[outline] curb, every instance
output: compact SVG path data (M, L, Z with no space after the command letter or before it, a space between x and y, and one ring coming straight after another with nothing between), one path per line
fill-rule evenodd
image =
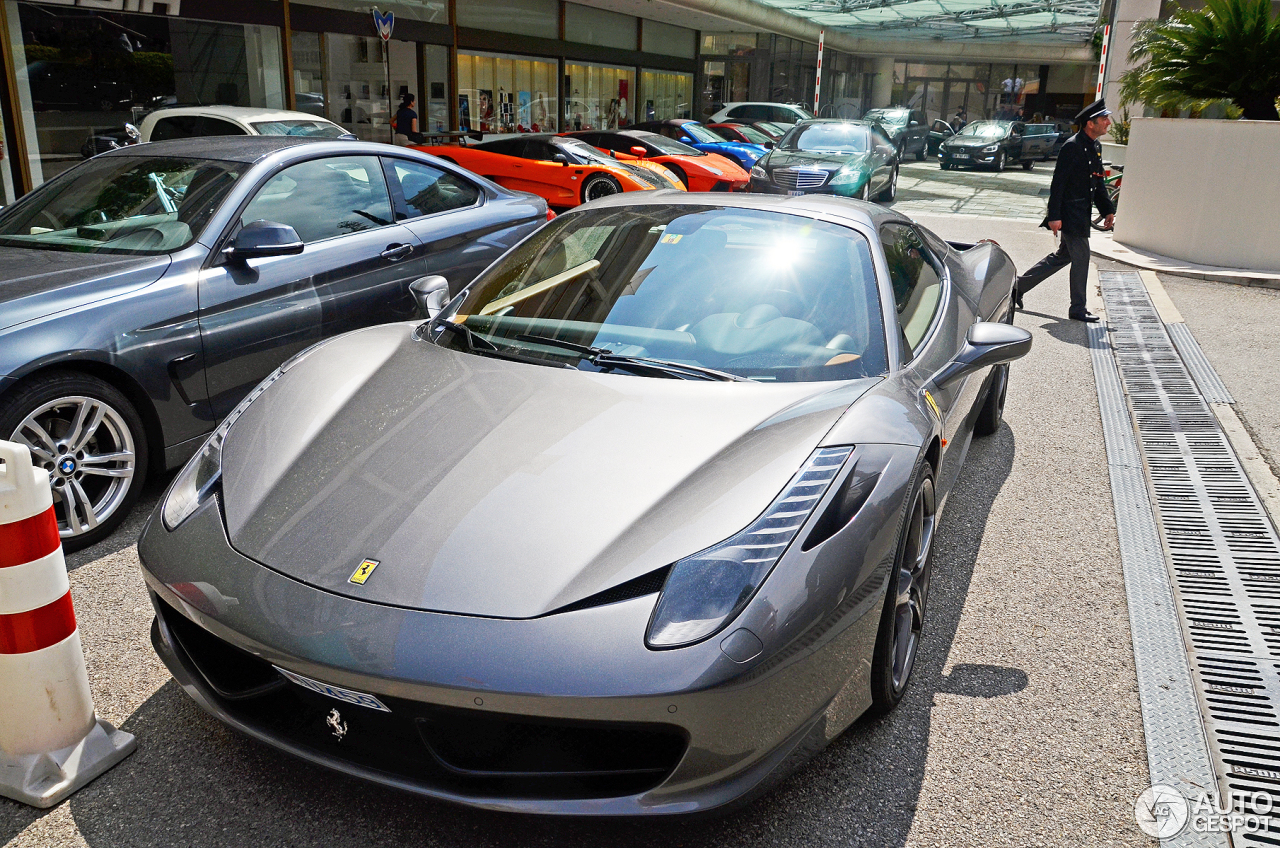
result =
M1280 273L1245 269L1235 269L1185 263L1179 260L1157 254L1136 250L1115 242L1111 233L1093 233L1091 240L1092 253L1136 268L1189 278L1220 282L1249 287L1259 287L1280 290Z

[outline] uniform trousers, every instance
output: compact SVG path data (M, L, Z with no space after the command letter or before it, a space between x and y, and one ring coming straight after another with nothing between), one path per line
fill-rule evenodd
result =
M1016 282L1017 290L1021 296L1066 265L1070 264L1070 316L1083 315L1086 311L1086 295L1090 255L1089 237L1074 236L1060 231L1058 250L1044 258L1019 277Z

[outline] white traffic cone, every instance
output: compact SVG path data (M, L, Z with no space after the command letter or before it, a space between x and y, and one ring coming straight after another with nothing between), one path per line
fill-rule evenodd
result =
M33 467L28 447L0 440L0 794L40 808L53 806L130 754L136 747L136 738L95 717L53 505L48 471Z

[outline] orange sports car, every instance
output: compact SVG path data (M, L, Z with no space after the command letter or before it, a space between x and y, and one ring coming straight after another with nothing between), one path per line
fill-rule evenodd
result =
M683 143L652 132L637 130L617 130L613 131L582 131L565 134L569 137L579 139L616 157L621 161L659 163L673 173L689 191L747 191L750 175L737 163L719 154L703 152Z
M530 192L543 197L550 206L563 209L623 191L638 191L668 188L683 189L683 185L659 164L645 161L623 162L606 155L580 140L547 134L527 134L472 145L424 145L415 148L455 163L509 189Z

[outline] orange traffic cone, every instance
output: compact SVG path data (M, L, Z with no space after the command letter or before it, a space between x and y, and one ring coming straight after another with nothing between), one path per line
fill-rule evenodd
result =
M133 752L137 745L133 735L118 730L95 715L53 506L48 471L34 467L26 446L0 440L0 794L40 808L53 806Z

